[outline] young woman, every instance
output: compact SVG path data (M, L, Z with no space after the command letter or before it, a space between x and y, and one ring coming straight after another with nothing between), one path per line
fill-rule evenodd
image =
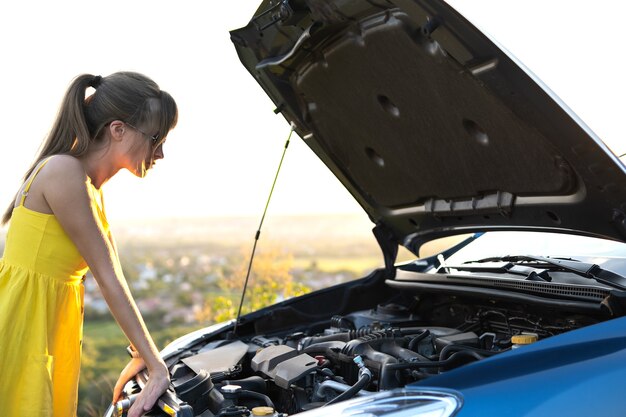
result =
M163 145L167 134L177 123L177 107L171 96L150 79L138 73L121 72L106 76L79 75L69 86L54 125L35 162L26 173L24 182L5 214L2 223L10 221L3 258L0 262L0 412L4 417L76 416L78 382L82 339L83 281L87 269L91 270L113 315L136 353L122 372L114 389L113 400L117 400L125 383L146 366L149 373L147 385L129 412L130 417L142 415L169 386L169 374L133 300L122 271L116 247L105 216L101 187L120 170L127 169L140 178L163 156ZM85 98L89 86L96 91Z

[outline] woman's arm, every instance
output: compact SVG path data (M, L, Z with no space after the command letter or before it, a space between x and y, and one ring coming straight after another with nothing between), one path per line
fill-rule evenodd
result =
M141 357L137 358L132 358L120 373L113 390L112 402L114 403L118 401L125 385L142 370L147 367L144 361ZM116 258L119 260L119 253L115 239L109 229L107 236ZM105 211L102 193L99 194L102 211Z
M139 409L149 410L169 385L169 374L137 308L126 281L113 243L100 226L90 198L88 180L81 163L77 159L67 156L58 156L49 161L46 167L46 175L42 176L43 196L61 225L86 261L99 286L112 314L127 337L139 353L149 372L150 378L141 395L131 410L132 415L138 415Z

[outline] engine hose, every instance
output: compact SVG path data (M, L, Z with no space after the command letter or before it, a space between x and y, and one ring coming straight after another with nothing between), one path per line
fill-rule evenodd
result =
M485 357L492 356L498 353L502 353L499 351L491 351L468 346L451 344L444 347L441 351L438 359L442 361L447 359L450 352L461 351L469 351L474 352L479 355L478 359L482 359Z
M380 352L391 355L395 358L406 361L428 360L426 357L414 351L404 348L395 341L397 340L388 340L377 343L372 347L376 347Z
M448 359L441 361L435 361L425 362L419 361L413 362L389 363L382 366L385 371L391 371L420 368L443 368L448 367L458 361L460 358L469 356L472 359L478 360L483 359L478 353L470 351L460 351L451 355Z
M366 343L372 341L389 337L388 333L384 331L375 331L377 332L373 332L360 336L357 340L360 342L364 342Z
M216 385L220 388L225 385L236 385L240 386L244 390L248 390L257 392L265 394L267 390L266 381L259 376L252 376L242 379L226 380Z
M350 332L342 332L333 334L329 335L304 337L298 343L298 350L301 350L309 346L317 344L322 343L333 341L338 341L346 343L352 339Z
M244 417L248 416L250 412L249 411L247 407L239 406L231 406L220 410L220 412L215 416L218 417Z
M430 331L426 328L422 333L415 337L411 339L411 340L408 345L408 349L414 351L415 351L416 346L423 340L430 335Z
M309 345L300 351L302 353L312 354L323 353L329 356L334 355L333 349L340 350L344 347L346 343L341 341L328 341L324 342L321 342Z
M419 380L425 379L432 376L434 375L429 373L415 370L411 370L411 375L414 379ZM398 372L400 371L395 371Z
M374 331L376 331L369 327L361 327L361 328L349 331L350 338L352 339L365 336L374 332Z
M331 318L330 323L331 327L334 327L340 329L350 330L354 330L355 328L354 323L350 320L340 315L336 315Z
M325 404L323 407L329 405L348 399L353 397L369 383L371 379L371 373L362 373L356 383L348 389L342 393Z
M262 401L268 406L274 408L276 408L275 407L271 399L266 395L253 391L246 390L242 390L240 391L239 392L239 397L256 399Z
M312 398L313 402L324 400L327 392L337 393L337 391L344 392L351 388L350 385L333 380L326 380L319 384L317 389ZM361 389L354 395L361 396L367 396L375 394L375 392L368 391Z
M391 329L385 330L375 331L361 337L348 341L342 350L341 353L348 355L354 354L359 346L363 345L370 344L375 341L379 341L387 339L393 339L402 337L398 335L397 329Z
M360 329L345 331L328 335L316 336L311 336L300 339L298 350L302 350L308 346L331 341L352 342L356 340L362 339L361 342L365 342L383 338L392 338L417 334L423 334L427 329L415 327L405 328L390 328L382 330L375 330L369 327L361 327Z

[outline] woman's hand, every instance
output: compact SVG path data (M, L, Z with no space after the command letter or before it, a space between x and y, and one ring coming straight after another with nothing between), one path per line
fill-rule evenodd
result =
M135 375L146 367L144 360L140 358L133 358L125 367L122 371L115 385L113 392L113 403L119 401L122 391L127 382L131 380Z
M148 411L151 410L158 399L162 394L166 392L170 384L169 372L163 363L163 366L156 369L149 370L149 376L147 382L141 392L138 396L135 402L131 407L127 415L129 417L139 417Z

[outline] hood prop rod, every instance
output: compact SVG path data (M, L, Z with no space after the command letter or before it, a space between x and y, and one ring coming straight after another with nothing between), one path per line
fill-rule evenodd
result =
M295 125L292 121L289 134L285 144L281 158L273 181L265 207L261 218L260 223L255 235L254 242L249 262L245 280L237 315L233 331L233 336L236 335L237 329L240 319L241 312L249 279L257 245L261 233L261 229L265 218L272 195L276 184L279 173L281 169L286 152L289 145L292 134L295 129Z

